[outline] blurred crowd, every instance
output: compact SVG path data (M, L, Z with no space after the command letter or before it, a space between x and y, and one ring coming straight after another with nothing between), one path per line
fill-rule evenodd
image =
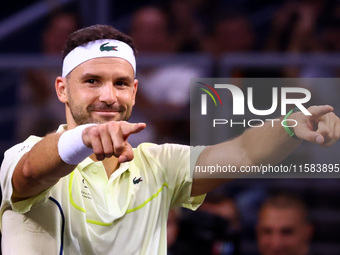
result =
M143 5L123 15L118 15L110 24L131 35L137 45L138 55L137 61L145 56L151 57L157 55L165 63L150 65L138 65L137 76L140 82L138 97L132 120L148 122L148 127L141 139L131 142L135 145L142 141L159 142L175 142L188 143L189 131L188 125L190 78L201 77L217 77L221 75L215 62L208 68L194 62L167 62L167 57L175 55L206 54L213 57L213 61L217 61L228 53L322 53L339 52L340 38L340 1L305 0L293 1L275 1L271 4L265 1L260 1L255 5L248 1L171 0L156 4ZM26 125L18 124L17 139L22 140L30 134L43 135L47 132L54 130L57 124L64 120L62 106L54 95L53 79L60 71L60 69L43 68L27 70L19 89L18 96L22 109L19 120ZM67 35L85 23L76 11L67 11L57 10L48 20L41 34L41 54L48 56L59 56ZM338 76L340 69L316 66L312 64L303 67L287 66L283 68L256 68L236 67L231 70L227 77L278 77L301 78L319 77L325 78ZM336 102L336 95L340 92L338 87L324 87L310 83L308 89L320 98L314 98L314 103ZM256 8L257 12L249 11ZM261 17L261 4L263 9Z
M340 1L320 0L299 0L269 1L169 0L140 6L114 18L110 24L128 34L133 38L138 50L137 63L137 77L139 81L139 91L131 121L142 121L147 123L148 127L141 136L131 137L133 146L145 141L160 143L167 142L190 143L189 114L189 100L190 78L201 77L219 77L219 69L213 64L228 53L328 53L340 53ZM270 194L255 189L246 191L246 198L251 199L258 194L252 202L242 207L242 198L235 196L227 196L225 190L209 195L199 211L191 214L178 208L170 210L168 228L169 255L190 254L203 255L234 255L241 254L242 238L249 229L253 228L251 237L257 240L260 254L266 255L275 254L305 255L313 254L309 247L314 232L307 215L306 205L298 198L285 194L280 194L267 199ZM60 74L60 68L41 68L26 69L18 87L19 112L16 128L16 140L20 141L32 134L42 136L56 129L60 123L65 122L63 105L58 101L54 91L54 78ZM77 11L56 10L49 18L41 32L40 53L46 56L59 56L68 35L75 30L83 26L84 22ZM312 64L301 67L292 66L260 69L235 67L229 72L229 77L327 78L340 76L340 68L319 67ZM313 102L320 103L334 102L336 109L340 109L337 97L340 93L340 87L335 85L324 87L311 83L308 88L316 97ZM201 63L189 62L166 62L170 55L207 54L213 59L211 68L207 69ZM139 65L138 60L146 56L152 61L152 56L165 61L161 64L147 65ZM254 216L248 222L244 215L248 213ZM249 254L258 254L255 247ZM258 202L250 211L249 205ZM312 158L313 154L302 156Z
M208 52L218 57L223 53L232 52L267 51L294 52L312 52L339 51L339 26L340 14L338 1L306 0L273 1L258 1L254 4L249 1L221 1L215 0L211 1L203 0L170 0L161 5L144 6L132 13L129 22L121 28L131 34L135 40L140 52L144 53L175 52ZM262 6L265 17L259 17L253 9L261 9Z
M239 211L235 200L223 194L216 192L207 195L206 199L197 212L190 212L183 216L177 208L171 210L169 215L168 224L168 239L169 255L176 255L192 254L203 255L232 255L249 254L272 255L282 254L289 255L304 255L319 254L312 251L311 244L314 232L314 227L310 219L308 208L303 200L299 197L290 193L280 191L267 196L262 202L255 214L256 220L249 231L254 233L253 237L256 241L256 245L247 250L243 249L246 245L242 240L242 235L245 235L242 224L241 215Z

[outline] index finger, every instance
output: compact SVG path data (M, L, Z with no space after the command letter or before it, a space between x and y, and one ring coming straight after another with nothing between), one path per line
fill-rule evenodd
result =
M124 121L122 122L121 123L121 130L124 136L125 137L129 136L129 135L137 133L143 130L146 126L146 124L141 122L139 123L131 123Z
M321 106L312 106L308 109L312 115L312 119L317 120L323 116L324 115L333 111L335 109L332 106L328 105L325 105Z

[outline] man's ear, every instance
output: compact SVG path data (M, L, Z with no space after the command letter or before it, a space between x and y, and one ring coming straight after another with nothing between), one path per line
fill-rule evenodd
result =
M66 78L65 78L58 76L55 81L55 87L58 98L62 103L67 103L67 91L66 82Z
M307 242L311 242L312 239L314 235L314 226L310 223L309 222L306 226L305 230L306 232L305 237L306 235L306 240Z
M136 79L134 80L133 89L133 105L135 105L135 101L138 87L138 80Z

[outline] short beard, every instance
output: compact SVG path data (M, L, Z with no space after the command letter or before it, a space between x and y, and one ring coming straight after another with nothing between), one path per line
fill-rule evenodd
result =
M80 105L75 104L71 97L69 100L68 106L70 110L72 116L77 125L81 125L85 124L94 123L100 124L105 123L109 121L114 121L111 119L95 119L89 114L93 111L102 110L110 110L117 111L122 114L118 115L119 119L115 120L116 121L128 121L130 117L131 113L131 109L127 108L123 106L116 107L108 106L104 103L105 104L95 105L90 105L86 108L85 112ZM72 105L72 107L69 106Z
M88 113L83 111L79 106L73 104L72 100L71 99L69 104L68 102L68 106L70 110L72 117L78 126L79 125L80 125L92 123L97 123ZM70 105L73 105L73 107L70 107Z

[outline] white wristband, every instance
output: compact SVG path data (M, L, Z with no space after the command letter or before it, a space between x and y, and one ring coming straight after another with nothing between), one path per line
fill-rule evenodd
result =
M83 143L82 136L82 131L86 128L90 126L97 125L95 124L86 124L84 125L80 125L73 129L67 131L62 134L58 142L58 151L61 158L65 163L73 165L77 165L93 153L93 149L88 147Z

